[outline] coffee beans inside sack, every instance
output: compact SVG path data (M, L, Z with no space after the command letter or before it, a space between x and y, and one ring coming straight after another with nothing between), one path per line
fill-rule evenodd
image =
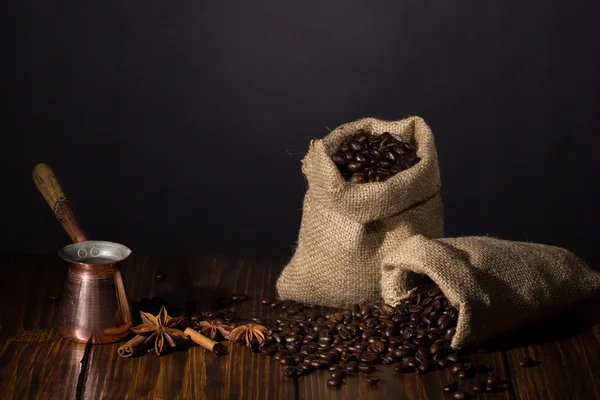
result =
M415 290L423 277L427 276L437 284L451 304L459 310L456 331L451 342L452 348L459 349L472 344L479 344L487 340L523 327L545 317L559 313L581 301L600 295L600 274L590 268L579 258L565 249L541 244L509 241L486 237L473 237L430 239L419 234L402 243L393 253L388 254L382 263L382 295L384 302L393 305L399 304Z
M404 140L401 136L387 132L378 136L360 129L357 133L344 140L331 157L346 180L354 183L381 182L398 173L411 167L419 161L414 146Z
M437 153L432 132L423 119L414 116L400 121L389 121L367 118L340 126L322 139L311 141L308 153L302 161L302 170L307 180L308 188L304 199L302 219L295 253L276 282L279 297L307 303L347 308L354 304L373 303L380 299L381 262L385 256L391 253L405 240L415 234L435 238L443 236L443 208L439 191L441 185ZM345 156L349 163L345 164L338 157Z

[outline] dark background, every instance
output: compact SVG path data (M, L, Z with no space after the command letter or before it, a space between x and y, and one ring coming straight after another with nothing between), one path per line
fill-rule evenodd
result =
M136 252L290 252L296 239L305 187L299 164L310 139L321 137L336 126L365 116L396 119L412 115L423 116L435 134L440 159L447 235L485 234L519 240L538 241L567 247L589 260L600 260L597 161L600 128L600 7L598 1L500 1L496 2L404 1L258 1L239 2L203 1L50 2L38 0L4 5L2 78L8 102L2 118L0 252L54 252L69 242L31 180L31 168L40 160L52 165L92 237L125 243Z

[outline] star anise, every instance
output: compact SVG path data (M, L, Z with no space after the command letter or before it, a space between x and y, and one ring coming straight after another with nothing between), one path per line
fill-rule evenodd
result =
M216 337L218 332L220 332L224 338L228 337L233 328L233 326L228 325L215 320L207 320L199 322L199 332L213 339Z
M168 342L171 348L177 347L173 339L176 337L187 339L183 332L180 330L175 328L182 320L184 316L173 318L168 316L164 305L157 316L140 311L143 324L137 326L131 329L133 332L139 335L147 336L145 343L149 343L153 338L155 339L154 350L158 356L162 354L165 340Z
M264 339L264 334L270 334L270 331L262 325L252 323L248 323L235 327L230 333L227 339L237 342L241 342L245 341L246 345L250 346L253 339L256 338L260 344Z

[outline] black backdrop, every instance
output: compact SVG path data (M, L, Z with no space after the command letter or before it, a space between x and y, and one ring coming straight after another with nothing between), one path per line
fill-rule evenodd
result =
M486 234L519 240L539 241L567 247L589 260L600 259L597 163L600 128L600 7L596 1L499 1L495 2L405 1L247 1L243 2L203 1L52 2L37 0L10 3L4 7L2 81L9 99L2 122L0 221L2 252L53 252L69 242L31 181L31 169L38 160L50 163L63 183L92 237L126 243L136 252L289 252L299 227L305 185L299 163L310 139L321 137L338 125L364 116L392 119L420 115L432 126L440 156L447 235Z

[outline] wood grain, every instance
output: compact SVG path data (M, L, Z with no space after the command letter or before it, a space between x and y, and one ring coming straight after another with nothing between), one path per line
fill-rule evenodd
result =
M378 366L376 373L382 378L376 386L368 385L363 374L351 375L342 387L333 389L326 386L328 372L321 371L294 380L283 377L283 367L272 358L252 353L244 346L229 344L229 354L219 357L200 347L184 349L159 357L150 354L123 359L116 356L119 343L93 346L86 352L86 346L59 338L56 332L58 305L46 297L61 291L67 267L57 256L0 256L0 266L7 277L0 280L0 399L7 399L340 399L444 399L443 385L457 379L447 369L423 375L414 374L398 375L390 366ZM565 317L557 317L499 341L497 351L467 356L474 365L484 364L494 370L459 383L477 399L600 399L600 326L592 302ZM274 318L281 314L261 305L260 298L275 295L274 284L285 258L278 257L184 256L134 256L123 263L122 272L128 296L132 301L134 316L140 308L155 312L165 302L171 316L185 311L187 302L198 301L198 311L215 310L217 298L239 292L250 294L250 301L234 304L233 309L241 316L259 315ZM490 375L496 375L509 381L508 389L497 393L473 394L472 385ZM540 361L541 365L523 369L518 364L526 353ZM167 274L166 280L154 280L154 271L161 269Z
M56 331L56 326L59 303L48 300L48 295L53 295L60 292L66 273L66 264L56 256L0 256L0 266L6 279L0 280L0 310L2 325L0 332L0 396L3 400L14 399L60 399L75 398L78 379L81 369L80 361L84 355L85 344L80 344L61 339Z
M517 344L506 352L516 393L522 400L535 399L547 400L580 399L600 399L600 341L597 333L599 328L597 307L591 307L593 303L573 314L546 321L522 332L519 338L521 345ZM529 368L520 367L521 359L527 355L539 362L539 365Z

